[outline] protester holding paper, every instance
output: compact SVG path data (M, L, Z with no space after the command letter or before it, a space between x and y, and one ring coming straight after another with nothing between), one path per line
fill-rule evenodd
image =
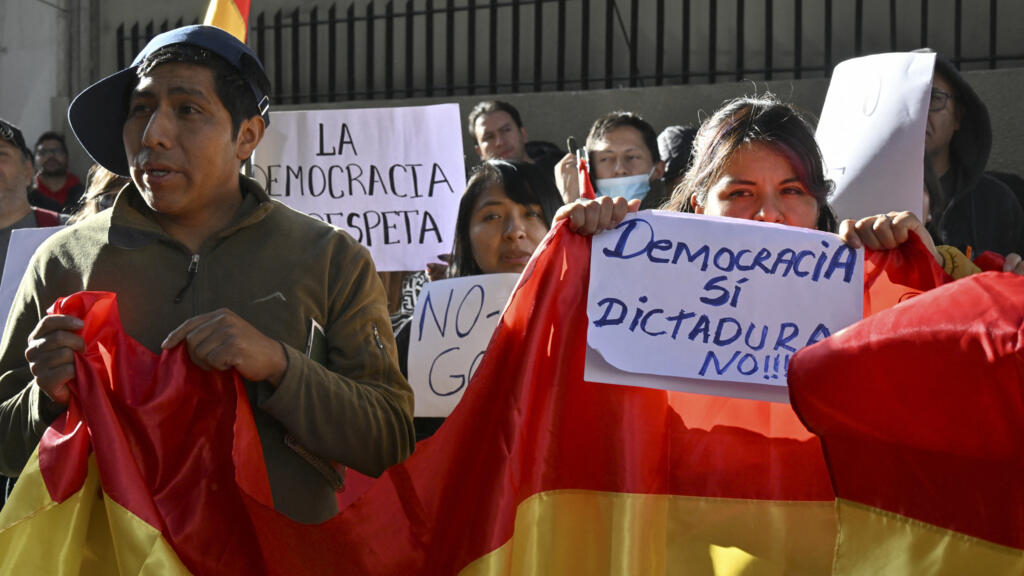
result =
M454 245L448 270L448 278L458 278L485 274L508 273L521 273L548 231L556 211L561 204L561 198L547 174L530 164L518 161L488 160L476 168L461 199L455 229ZM412 316L395 323L401 370L408 376L409 347L412 324ZM444 418L416 418L417 440L432 435Z
M836 219L826 200L833 184L825 176L823 161L808 120L794 108L769 96L738 98L727 103L703 124L697 136L693 164L681 187L674 192L664 209L769 222L833 232L837 230ZM970 270L962 262L967 260L957 249L947 247L940 253L924 226L912 212L873 215L858 221L846 220L838 227L840 238L855 248L864 247L875 250L892 249L906 241L911 231L917 234L939 263L949 269ZM641 204L621 198L601 197L594 200L581 200L560 209L556 219L569 219L571 227L581 233L590 234L616 227L627 212L637 210Z

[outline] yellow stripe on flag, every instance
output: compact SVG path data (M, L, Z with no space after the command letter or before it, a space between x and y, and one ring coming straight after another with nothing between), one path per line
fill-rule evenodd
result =
M202 24L215 26L228 32L244 43L246 40L246 23L237 6L233 0L211 0Z
M99 576L111 574L156 575L184 575L189 573L160 532L112 500L104 497L99 484L99 475L94 457L90 456L88 474L81 489L59 505L51 500L42 477L36 452L27 464L0 516L0 574L76 574L82 576Z
M969 574L1024 574L1024 550L1002 546L963 534L849 500L837 499L839 527L834 576L873 574L958 575Z
M615 493L578 490L561 490L536 494L518 505L513 537L498 549L482 557L461 571L462 576L494 576L537 574L701 574L736 575L827 574L831 568L835 539L834 502L798 502L707 498L665 495Z

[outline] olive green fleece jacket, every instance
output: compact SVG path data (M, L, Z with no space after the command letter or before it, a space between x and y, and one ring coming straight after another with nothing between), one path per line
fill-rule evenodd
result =
M399 370L384 292L368 251L343 232L271 200L254 181L242 177L243 202L230 226L203 244L197 256L163 231L133 185L122 190L112 208L53 235L35 254L17 293L0 346L0 474L17 475L33 452L46 426L65 409L53 403L35 387L24 356L26 339L56 298L84 290L116 292L122 324L127 334L157 354L165 337L189 317L228 307L266 335L283 343L289 365L277 389L267 382L246 382L260 436L276 509L299 521L320 522L337 512L336 495L327 475L309 463L322 458L374 476L408 456L414 447L412 391ZM313 321L323 328L324 337L316 336L320 358L306 357Z

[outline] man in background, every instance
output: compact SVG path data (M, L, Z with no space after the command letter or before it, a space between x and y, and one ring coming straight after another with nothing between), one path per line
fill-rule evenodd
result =
M1002 183L984 173L992 144L991 124L987 108L978 95L948 60L937 55L931 92L925 144L926 153L940 181L945 206L941 207L939 219L933 225L938 233L936 240L956 247L965 253L991 251L1001 254L1024 253L1024 211L1011 191Z
M37 172L35 178L35 189L30 195L30 202L36 206L59 212L69 212L74 209L84 192L84 186L76 175L68 171L68 151L64 138L59 133L50 131L42 134L37 140L35 147L35 164Z

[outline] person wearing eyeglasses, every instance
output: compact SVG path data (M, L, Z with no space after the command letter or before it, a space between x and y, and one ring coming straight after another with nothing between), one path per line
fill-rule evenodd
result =
M36 206L59 212L66 212L77 205L85 189L79 178L68 170L68 150L63 136L56 132L49 131L42 134L36 141L34 152L35 167L37 171L35 178L35 190L30 193L29 202Z
M925 140L926 154L939 178L945 202L936 212L940 216L931 224L937 233L936 241L957 247L966 254L979 254L984 251L992 251L1003 255L1024 253L1024 211L1011 191L1003 183L984 173L992 144L991 122L985 104L949 61L937 54L931 92Z

